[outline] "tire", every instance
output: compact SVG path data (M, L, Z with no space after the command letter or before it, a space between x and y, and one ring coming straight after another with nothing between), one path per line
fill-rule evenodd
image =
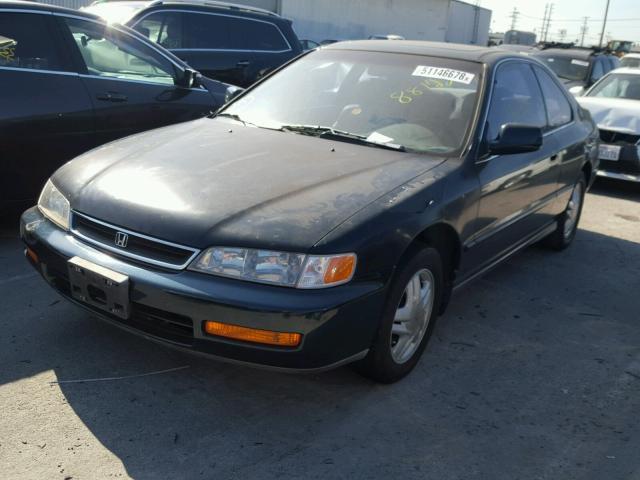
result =
M442 301L444 282L442 261L438 251L432 248L423 248L412 251L394 274L377 334L367 356L354 366L364 376L381 383L393 383L407 375L417 364L432 334ZM396 314L399 319L407 318L413 320L405 321L396 319ZM418 291L419 284L419 291L417 296L410 293ZM409 297L413 297L414 301L410 303ZM412 311L417 313L408 315Z
M551 234L543 240L543 245L557 251L561 251L569 247L575 238L581 216L586 188L586 179L583 174L574 186L570 199L565 210L559 217L557 223L557 229Z

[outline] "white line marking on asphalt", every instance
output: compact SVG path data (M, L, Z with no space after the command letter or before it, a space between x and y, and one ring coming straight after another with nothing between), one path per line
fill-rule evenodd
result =
M93 378L89 379L67 380L54 381L48 382L51 384L59 384L82 383L92 382L109 381L120 380L143 377L148 376L162 374L181 370L185 369L190 368L190 365L183 366L169 369L132 375L116 377Z

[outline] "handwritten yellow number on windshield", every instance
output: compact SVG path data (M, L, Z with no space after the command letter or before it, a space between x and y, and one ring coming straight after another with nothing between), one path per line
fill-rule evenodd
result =
M407 104L412 102L413 98L405 93L405 91L404 90L399 93L395 92L390 95L390 99L391 98L398 101L399 103L403 104Z

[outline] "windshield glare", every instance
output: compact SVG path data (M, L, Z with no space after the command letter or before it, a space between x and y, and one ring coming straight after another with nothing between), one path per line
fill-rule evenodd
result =
M223 112L260 127L278 129L289 126L304 126L325 127L360 136L374 143L387 143L402 146L411 151L448 154L460 149L470 125L477 96L481 64L414 55L359 51L321 50L309 54L275 75L226 108Z
M83 8L81 10L101 17L108 23L113 24L115 23L124 24L142 7L141 2L103 2Z
M640 75L628 74L610 74L604 78L597 84L593 88L587 95L593 97L616 98L636 100L640 100Z
M547 66L559 77L566 80L577 81L581 81L586 80L589 66L589 62L585 60L576 59L564 56L545 56L542 59Z

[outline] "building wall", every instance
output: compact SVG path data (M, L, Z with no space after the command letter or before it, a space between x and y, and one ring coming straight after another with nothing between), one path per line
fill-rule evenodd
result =
M320 41L326 39L346 40L367 38L374 34L398 34L410 39L444 41L448 22L449 0L304 0L281 0L281 14L285 17L293 20L293 26L300 38Z
M446 42L483 45L487 45L489 38L489 29L492 11L456 0L451 0L450 5L446 38Z

